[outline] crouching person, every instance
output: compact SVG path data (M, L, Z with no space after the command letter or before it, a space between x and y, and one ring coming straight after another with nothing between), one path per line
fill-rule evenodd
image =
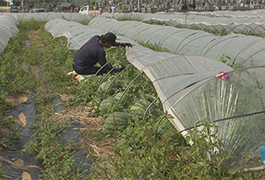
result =
M90 39L78 50L73 59L73 67L74 71L72 72L67 73L68 79L71 79L71 77L75 76L75 78L79 83L82 79L82 76L79 75L101 75L111 70L113 72L118 72L122 70L120 67L120 69L111 67L110 65L106 65L107 61L106 60L106 55L104 50L104 46L106 48L110 48L111 46L124 47L131 47L133 46L129 43L122 43L116 42L116 37L117 36L112 33L107 33L104 35L100 35L102 36L96 35L94 36ZM97 64L98 62L101 66L105 66L99 71L100 67L95 67L96 62Z

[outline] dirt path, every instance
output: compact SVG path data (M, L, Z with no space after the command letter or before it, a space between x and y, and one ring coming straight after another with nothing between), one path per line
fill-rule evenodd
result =
M9 114L16 118L14 122L23 126L25 130L21 133L24 140L18 143L19 145L16 151L11 152L9 151L3 151L0 155L0 167L5 167L7 173L4 177L8 179L17 178L24 180L25 179L36 179L40 173L42 168L35 159L36 158L32 156L30 161L26 161L27 157L22 151L23 145L32 139L33 129L29 127L30 124L35 123L36 115L32 115L32 113L26 113L29 111L35 111L34 103L29 92L25 92L27 93L17 94L12 96L8 96L5 100L6 102L16 104L18 105L18 109L12 110ZM97 117L91 117L89 116L93 109L92 107L86 106L82 106L68 107L68 100L74 96L73 94L63 94L55 93L57 100L53 103L55 103L55 110L49 118L59 122L65 122L71 120L71 124L75 123L81 126L66 130L66 134L68 135L75 131L80 132L75 136L79 136L79 140L80 138L83 145L79 147L79 150L84 150L93 151L95 157L104 157L112 153L109 149L113 142L111 139L103 140L98 139L94 138L99 130L103 129L103 118L99 116ZM30 45L31 41L35 40L39 31L32 30L28 34L30 40L25 42L26 45ZM38 66L31 66L31 71L36 78L39 78L39 70ZM0 129L0 133L8 132L8 129ZM64 141L70 140L68 136L64 135ZM22 134L30 131L32 131L30 134ZM75 88L74 86L72 87L66 87L69 88ZM74 139L75 137L69 137ZM39 45L42 46L41 42ZM37 173L34 171L38 171Z

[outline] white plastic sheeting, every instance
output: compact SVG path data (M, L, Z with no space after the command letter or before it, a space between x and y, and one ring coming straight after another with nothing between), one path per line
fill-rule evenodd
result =
M211 17L219 17L236 18L263 18L265 17L265 13L264 9L251 9L253 10L237 11L228 11L230 10L222 11L203 11L199 12L193 11L189 11L189 13L195 15L199 15Z
M109 17L117 19L126 17L135 19L139 19L145 21L153 20L173 26L189 28L201 28L205 30L221 31L241 33L248 33L261 34L265 33L265 21L264 19L265 15L264 11L258 10L260 11L243 11L239 14L234 12L232 16L228 11L220 11L224 13L218 15L214 13L196 12L189 11L186 13L178 12L170 13L162 12L158 12L153 14L131 13L130 14L126 13L116 13L113 15L109 13L103 13L100 17ZM248 13L250 14L248 17Z
M265 57L265 40L262 38L254 36L248 36L240 34L232 34L224 36L218 36L203 31L177 28L168 26L152 25L135 21L118 21L114 19L105 18L99 17L100 18L95 18L90 21L89 25L93 27L123 35L127 37L141 42L155 44L167 49L176 54L185 55L204 56L213 59L218 59L224 55L230 57L226 59L228 65L239 65L243 67L254 66L252 65L259 66L265 65L264 55Z
M146 13L140 13L136 12L126 13L113 13L115 14L104 12L105 13L101 14L101 17L122 18L125 17L132 17L140 19L148 19L152 17L160 15L161 16L167 16L171 17L170 15L174 16L176 15L177 16L182 15L187 13L191 15L202 16L206 17L219 18L224 18L222 17L229 18L265 18L265 13L264 9L251 9L253 10L245 11L231 11L227 10L221 11L197 11L177 12L166 12Z
M57 18L63 18L70 21L74 21L73 24L74 27L75 22L87 22L94 18L94 16L90 15L91 14L87 15L76 13L59 13L50 12L46 13L0 13L0 52L2 52L7 45L8 44L9 38L15 36L19 31L17 27L19 23L19 21L29 21L33 19L37 21L44 21L44 22Z
M51 20L46 23L44 28L49 32L55 37L64 36L68 38L68 42L70 50L71 49L78 49L86 42L92 37L95 35L99 35L107 33L105 32L107 31L97 29L86 25L83 25L77 22L73 21L68 21L61 18L56 18Z
M166 53L154 52L139 46L127 49L126 54L128 60L137 68L144 71L153 83L159 97L163 104L164 110L175 118L170 122L184 135L193 127L197 121L214 121L219 126L217 134L218 138L222 139L222 143L227 151L235 156L228 161L228 163L235 163L235 166L251 167L257 165L260 159L258 148L265 145L265 137L264 133L265 129L263 126L265 119L265 108L264 104L265 96L265 81L263 77L265 74L265 67L251 67L244 69L233 70L219 61L203 57L189 56L179 56ZM215 75L221 71L228 71L229 77L222 79L216 78ZM249 152L248 158L244 159L243 153ZM247 164L252 161L257 164Z
M264 67L257 67L234 70L220 61L200 56L181 56L173 54L161 52L155 52L142 46L130 39L118 35L119 42L131 42L134 46L126 49L126 54L128 61L138 69L145 72L153 83L159 97L163 104L164 111L170 113L174 118L171 122L178 130L186 134L188 129L193 127L198 120L205 121L215 121L219 127L217 133L219 138L221 138L226 150L236 156L229 163L234 162L238 165L247 161L242 157L241 153L248 151L250 154L247 160L256 162L260 159L257 148L265 144L264 130L263 126L265 109L264 105L265 95L264 87L265 83L264 75L265 71ZM94 33L81 33L79 37L87 40L93 36L96 29L99 34L106 32L100 30L82 25L78 26L79 31L75 35L70 26L69 31L65 27L72 23L64 20L55 19L48 22L45 27L50 33L59 35L60 34L72 38L78 36L79 32L90 31ZM229 77L222 80L214 76L221 71L228 72ZM55 28L51 28L57 23L61 23ZM76 42L69 40L70 44ZM77 45L81 47L82 43Z
M134 44L133 48L128 48L126 52L126 56L129 62L134 65L138 69L144 71L145 73L153 83L156 90L163 105L164 111L168 111L172 106L181 96L178 95L178 93L185 94L190 87L198 86L200 83L209 78L216 75L219 71L230 71L233 69L219 61L200 56L181 56L163 52L156 52L142 46L138 44Z
M5 48L7 45L10 38L16 35L19 31L17 27L18 23L18 22L15 18L5 15L0 15L0 52L2 52Z
M228 72L229 77L223 80L216 78L212 78L199 86L195 86L177 101L173 104L171 109L179 123L183 125L184 128L191 128L196 120L207 121L214 121L219 127L217 134L222 141L226 150L236 156L229 163L233 162L237 165L242 165L246 167L257 166L263 164L258 160L261 160L258 148L265 145L265 134L264 136L265 127L263 127L265 120L265 108L264 104L265 96L265 82L264 78L265 70L265 66L261 67L250 67L246 69L239 69L234 71ZM244 153L248 153L244 157Z
M87 22L94 18L95 17L90 14L86 15L84 14L76 13L72 13L54 12L47 12L43 13L2 13L2 15L7 15L13 17L19 21L29 21L32 19L36 20L37 21L43 21L45 22L55 18L62 18L70 21L74 21L82 23L83 22ZM1 16L1 12L0 14Z

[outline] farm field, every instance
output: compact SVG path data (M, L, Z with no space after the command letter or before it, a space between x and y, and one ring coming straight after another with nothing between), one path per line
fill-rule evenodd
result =
M78 48L82 42L84 35L90 37L95 31L103 33L102 29L106 31L111 31L120 33L124 35L117 37L121 40L128 41L132 43L134 47L126 49L126 56L128 61L141 71L145 73L152 82L163 105L163 110L174 117L169 121L181 132L183 136L187 136L187 130L194 127L197 120L218 122L218 132L217 136L222 139L223 145L227 151L236 157L230 163L235 162L234 166L241 166L247 163L244 161L250 161L253 166L261 158L257 149L265 143L261 133L253 136L253 130L263 132L263 119L262 115L265 107L263 103L264 95L262 75L264 67L259 65L264 64L262 58L263 50L263 46L253 49L257 44L252 42L264 42L264 38L244 35L228 35L218 36L200 31L196 30L182 29L157 25L149 25L141 22L131 21L118 22L107 18L96 18L89 21L89 27L76 23L74 28L71 23L62 19L51 20L44 26L55 37L62 35L69 38L70 49ZM167 52L171 52L165 46L177 47L185 50L183 55L174 55L175 53L156 52L142 46L136 42L124 37L125 36L151 44L160 44L162 49ZM214 57L220 61L210 59L203 56L189 56L195 52L199 52L202 49L212 55L215 54L223 55ZM208 43L197 42L203 38L207 39ZM243 157L246 150L249 152L248 158ZM245 60L236 62L235 57L239 59L243 58ZM228 51L232 57L222 54ZM246 68L242 68L246 65L251 67ZM234 46L238 50L232 50ZM164 34L161 31L169 32ZM232 44L238 44L236 47Z
M120 48L107 50L107 59L112 60L112 65L116 66L123 65L129 68L121 74L92 77L80 83L73 81L68 81L65 75L71 68L71 61L76 50L68 50L67 41L64 37L53 38L44 28L45 23L33 21L19 23L20 33L11 39L3 53L1 61L5 66L1 68L1 73L8 81L3 80L1 86L6 87L2 93L1 99L6 105L2 107L3 111L17 107L13 101L6 101L18 94L24 94L17 97L17 101L29 94L33 95L37 111L36 124L31 126L35 132L34 136L37 141L28 143L22 150L24 155L33 154L42 162L41 175L43 179L77 178L88 179L102 178L107 179L119 178L146 179L193 179L199 177L203 179L232 179L242 177L247 179L263 177L263 171L244 173L242 169L232 172L226 167L221 165L230 155L221 149L218 153L214 153L209 160L208 154L215 148L220 148L218 137L214 136L211 144L203 135L209 133L209 129L217 128L213 123L206 123L204 129L196 128L190 131L192 141L197 142L190 146L179 134L170 122L171 116L164 113L162 107L152 83L147 76L126 62L125 49ZM124 112L131 118L121 126L127 126L125 130L120 129L114 118L113 123L105 124L105 118L111 118L114 112ZM60 142L61 134L67 134L67 128L71 128L74 124L78 124L80 132L68 142ZM115 98L118 93L124 92L125 89L128 93L120 102L110 101L107 108L101 109L102 101L111 97ZM145 112L148 104L142 103L143 109L139 105L133 107L139 100L146 100L150 103L154 102L153 106ZM157 51L164 49L158 46L147 44L142 45ZM75 160L81 151L86 155L80 162ZM56 98L61 99L63 107L53 103ZM7 69L19 70L19 73L6 73ZM101 86L105 82L111 82L111 86ZM2 177L9 177L2 168ZM21 174L26 171L24 166L19 166L22 170ZM134 77L139 76L134 82ZM139 107L137 111L132 110ZM132 86L127 86L132 82Z

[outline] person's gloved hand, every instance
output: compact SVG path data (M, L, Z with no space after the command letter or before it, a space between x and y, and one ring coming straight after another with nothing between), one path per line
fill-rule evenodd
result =
M121 68L118 68L119 73L120 72L126 68L122 66Z
M118 68L113 68L113 71L112 69L110 73L114 73L119 72Z
M123 47L127 47L125 46L129 47L132 47L132 44L130 43L121 43L122 44L119 46Z
M115 68L110 72L113 73L120 72L124 69L126 68L124 67L120 67L122 68Z

